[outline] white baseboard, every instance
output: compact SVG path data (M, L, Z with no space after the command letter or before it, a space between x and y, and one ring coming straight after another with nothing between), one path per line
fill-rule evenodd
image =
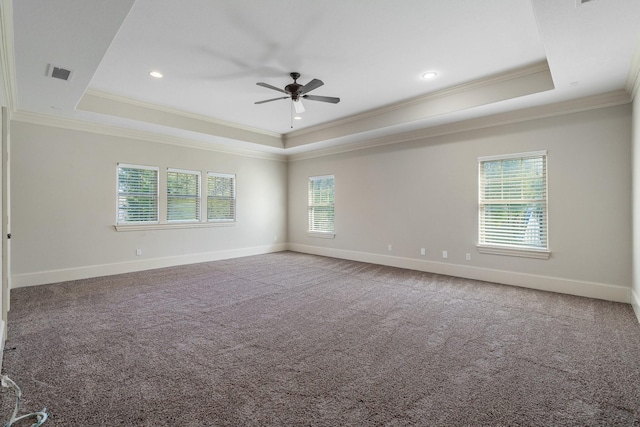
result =
M447 263L353 251L320 247L291 243L283 244L193 254L178 256L81 267L13 275L11 279L11 287L16 288L125 273L138 271L226 259L290 250L299 252L390 266L504 284L541 290L626 303L632 303L640 322L640 298L629 287L507 271Z
M6 336L5 327L5 323L1 318L0 320L0 372L2 371L3 353L5 346L5 334Z
M287 248L292 251L326 256L390 266L434 273L484 281L560 293L626 303L631 303L631 291L628 287L537 275L447 263L360 252L290 243Z
M282 251L286 250L287 245L283 243L271 245L227 250L168 257L148 259L124 262L80 267L12 275L11 284L12 289L31 286L104 276L175 266L248 256Z
M631 291L631 304L634 310L636 316L639 322L640 322L640 295L637 294L633 288Z

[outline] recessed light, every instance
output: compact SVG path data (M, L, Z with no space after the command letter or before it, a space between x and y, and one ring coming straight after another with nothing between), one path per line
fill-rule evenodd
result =
M151 71L150 70L149 75L155 78L162 78L163 76L163 74L158 71Z
M300 116L295 116L294 119L296 120L300 120L303 118Z
M421 77L426 80L435 78L437 76L437 72L433 71L429 71L422 74Z

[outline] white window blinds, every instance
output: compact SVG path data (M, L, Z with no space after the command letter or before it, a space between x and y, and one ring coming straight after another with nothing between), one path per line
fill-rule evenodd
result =
M518 249L548 250L547 195L547 178L546 151L505 156L479 158L479 245L499 246Z
M138 223L158 223L158 167L152 167L118 164L118 195L117 224Z
M334 175L322 176L309 177L308 184L308 231L313 232L321 232L330 233L334 232Z
M209 222L224 221L235 221L236 217L236 192L235 175L209 172L207 175L207 218Z
M201 207L200 202L200 180L201 176L199 171L191 171L176 169L167 169L167 222L198 222L200 218Z

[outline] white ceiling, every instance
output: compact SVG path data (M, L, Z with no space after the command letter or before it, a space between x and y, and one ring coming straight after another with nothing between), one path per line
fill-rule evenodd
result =
M15 0L13 8L15 74L18 112L43 114L165 134L169 136L271 152L293 153L435 126L521 108L540 106L624 89L640 27L640 0L593 0L578 6L580 0L322 0L232 0L111 0L107 2L80 0ZM338 105L304 100L306 111L292 126L290 100L281 100L259 105L254 102L284 95L255 84L262 81L280 88L291 82L289 72L300 72L302 85L316 77L325 83L311 94L341 97ZM49 63L74 71L69 82L45 76ZM439 73L434 80L422 80L419 75L431 69ZM147 74L152 70L162 71L164 78L156 80Z

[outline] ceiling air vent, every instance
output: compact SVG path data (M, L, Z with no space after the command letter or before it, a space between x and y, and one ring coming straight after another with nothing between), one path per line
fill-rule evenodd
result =
M68 70L64 68L49 64L47 71L47 76L59 79L66 81L69 81L72 75L72 71Z

